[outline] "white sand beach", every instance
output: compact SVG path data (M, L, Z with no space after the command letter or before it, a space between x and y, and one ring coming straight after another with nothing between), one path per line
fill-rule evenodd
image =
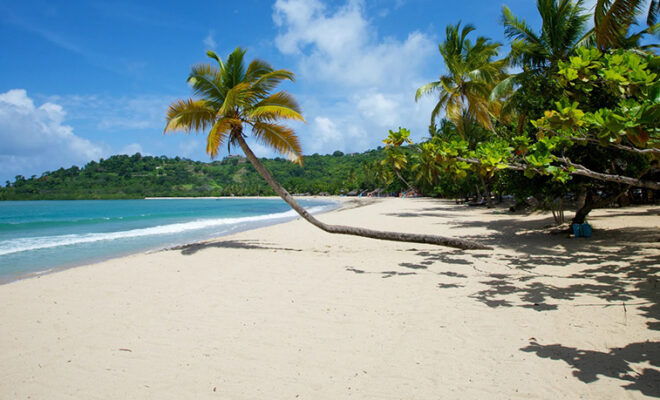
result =
M635 207L594 211L589 219L595 228L592 239L574 239L546 233L552 220L550 214L514 215L504 210L467 207L440 199L386 199L345 202L346 208L318 216L322 221L382 229L475 238L494 247L493 251L460 251L435 246L390 242L328 234L301 220L245 232L185 248L130 256L19 281L0 286L0 399L527 399L611 399L660 397L660 316L658 274L660 267L660 207Z

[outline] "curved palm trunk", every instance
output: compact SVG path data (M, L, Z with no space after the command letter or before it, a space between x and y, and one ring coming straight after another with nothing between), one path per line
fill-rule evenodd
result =
M236 139L248 159L259 173L267 182L276 193L302 217L309 222L319 228L329 233L338 234L345 234L384 240L408 242L431 244L446 246L465 250L480 249L492 249L477 242L462 239L450 238L440 236L394 232L379 231L368 229L338 225L328 225L318 220L297 203L287 190L278 183L269 172L261 163L251 150L243 138L239 134Z
M395 171L396 176L408 187L408 190L416 190L410 183L405 180L397 169L394 169Z

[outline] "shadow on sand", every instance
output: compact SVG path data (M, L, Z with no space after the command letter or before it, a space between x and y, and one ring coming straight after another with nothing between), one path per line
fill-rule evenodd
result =
M582 382L589 383L599 380L599 375L621 380L629 384L622 385L626 390L637 390L647 396L660 397L660 373L657 369L641 368L637 371L630 367L630 363L648 363L655 367L660 367L660 342L648 342L632 343L622 348L615 348L607 352L600 352L567 347L558 344L544 345L533 342L520 350L525 352L536 353L537 356L554 360L562 360L571 366L574 370L573 375Z
M489 274L488 267L481 267L483 289L469 296L491 307L524 307L540 312L550 312L557 309L559 301L571 301L582 295L590 295L602 299L603 303L584 306L606 307L613 306L625 308L625 304L637 307L645 318L649 330L660 331L660 253L648 249L660 249L660 228L624 228L598 231L598 221L607 217L594 217L595 229L591 238L570 239L565 235L550 235L545 228L553 222L550 217L546 220L532 222L538 229L518 218L498 218L493 221L466 222L452 221L458 228L486 228L489 235L472 238L497 248L516 251L516 256L501 251L468 254L460 251L417 251L416 255L423 259L419 264L405 265L406 268L425 268L433 263L473 265L476 260L507 267L511 272ZM632 364L645 362L656 368L660 366L660 341L635 343L605 352L578 349L556 344L543 345L533 341L520 351L534 353L540 357L564 361L574 369L573 375L585 383L595 382L600 375L622 380L624 389L638 391L647 396L660 397L660 373L658 369L642 367L633 369ZM644 211L632 209L611 211L610 215L658 218L660 207ZM538 266L556 267L561 285L547 283ZM424 215L436 213L439 218L457 212L456 207L423 210ZM452 283L437 285L441 290L462 287ZM573 263L582 266L574 272L564 269Z
M241 241L228 240L224 241L212 241L195 243L172 247L167 250L181 250L181 254L186 255L192 255L201 250L212 248L246 249L294 251L299 252L303 250L299 249L287 248L281 247L277 247L270 243L265 243L257 241L245 240Z

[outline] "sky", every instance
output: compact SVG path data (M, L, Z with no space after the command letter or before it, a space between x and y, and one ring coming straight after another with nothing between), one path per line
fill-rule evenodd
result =
M427 136L433 97L414 102L415 89L446 72L438 48L448 24L471 23L478 29L471 36L483 35L506 44L500 18L503 3L537 29L541 23L532 0L334 0L254 0L206 2L202 8L183 1L80 1L0 0L0 185L20 174L26 177L119 154L167 155L206 161L205 134L162 134L168 105L175 100L193 96L186 80L192 64L210 62L204 52L211 49L224 58L238 46L247 48L246 60L260 59L295 72L297 81L280 86L299 100L306 122L292 124L301 140L304 154L363 151L379 146L390 129L409 128L415 141ZM263 157L276 156L261 144L250 142L256 154ZM220 159L228 153L222 148ZM502 56L509 50L503 45Z

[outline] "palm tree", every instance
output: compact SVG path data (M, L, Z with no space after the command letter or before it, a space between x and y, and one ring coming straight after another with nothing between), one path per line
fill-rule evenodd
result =
M238 144L254 167L278 195L306 220L326 232L353 235L386 240L435 244L464 249L483 249L487 247L472 241L429 235L387 232L351 227L325 224L318 220L297 203L291 195L277 182L254 154L244 139L249 132L258 140L295 162L302 163L302 151L294 130L276 122L283 119L304 121L299 106L291 95L283 91L270 94L282 80L294 80L293 72L285 70L274 70L266 61L254 60L245 68L244 57L245 51L239 47L223 62L214 52L207 52L208 56L217 61L218 67L207 64L193 66L188 80L199 99L178 100L169 106L165 132L181 130L186 132L210 129L207 138L207 151L212 158L217 156L219 147L225 143L229 146Z
M381 162L383 166L391 166L395 174L401 182L403 182L409 190L416 190L401 174L401 171L404 170L408 163L408 158L401 148L404 143L408 144L412 144L412 140L409 138L410 134L410 130L399 127L398 131L389 130L388 137L382 141L385 145L386 156Z
M490 95L490 99L497 109L495 113L500 120L508 120L512 117L517 117L519 133L529 117L523 113L516 116L516 112L519 108L518 99L514 94L517 88L530 82L537 82L547 75L547 69L555 69L559 61L567 60L577 47L588 43L590 37L584 34L588 17L583 7L583 0L537 0L537 9L542 19L542 24L540 32L535 32L524 19L516 17L508 7L502 6L502 22L504 26L506 36L512 40L508 62L514 66L523 66L523 71L519 73L510 75L499 82L493 89Z
M440 165L437 161L437 153L436 146L430 141L419 144L419 149L420 151L416 158L415 162L411 169L415 174L415 178L421 187L425 187L432 189L436 184L438 180L438 176L441 171Z
M560 60L566 60L581 43L585 29L588 16L583 7L583 0L537 0L537 8L542 19L542 30L538 33L534 32L525 20L515 16L508 7L503 6L502 18L505 30L505 35L512 40L510 60L513 65L529 65L535 67L555 67Z
M604 50L612 48L638 48L645 49L653 47L658 47L658 44L652 44L644 46L640 46L640 41L643 36L647 34L655 34L660 28L660 24L655 24L660 13L660 2L657 0L652 0L647 11L645 13L644 0L598 0L594 8L594 28L590 30L587 36L593 39L600 50ZM646 14L646 18L647 28L633 34L628 35L631 26L635 24L635 19L644 13Z
M418 89L415 97L416 101L425 95L436 94L440 96L431 116L431 124L434 124L444 108L446 117L453 122L463 135L466 115L470 120L479 123L491 130L493 129L489 108L489 96L494 85L503 76L505 65L505 60L491 61L497 55L500 44L480 36L473 45L467 37L475 28L471 25L466 25L461 30L460 23L456 25L448 25L446 29L446 40L438 46L448 73L441 76L439 80L425 85Z

